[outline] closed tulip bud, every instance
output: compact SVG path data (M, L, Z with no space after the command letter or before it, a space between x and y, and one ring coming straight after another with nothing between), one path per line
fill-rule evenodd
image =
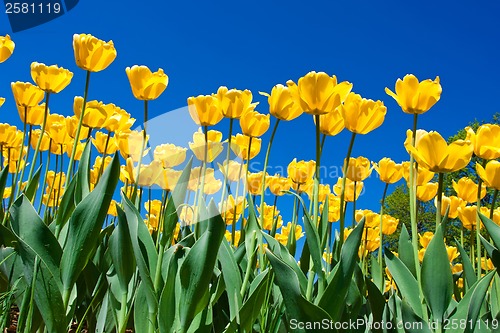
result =
M500 191L500 161L492 160L487 163L484 169L480 164L476 164L476 169L477 173L486 185L488 187L493 188Z
M44 98L44 91L38 87L28 82L22 82L18 81L11 83L11 87L14 97L15 101L18 106L25 107L34 107L38 105Z
M393 97L405 113L412 114L421 114L427 112L440 98L442 91L439 77L436 77L434 81L428 79L421 82L412 74L408 74L402 80L398 79L395 86L395 93L385 87L385 91L389 96Z
M117 53L112 41L105 42L89 34L73 34L73 46L75 59L77 66L87 71L98 72L105 69L115 60Z
M375 101L363 98L358 94L350 93L347 97L344 103L340 107L345 126L351 132L359 134L366 134L379 127L383 123L387 110L382 101Z
M213 130L207 131L207 137L208 141L205 141L205 135L200 129L193 134L193 142L189 142L189 146L192 151L198 160L202 161L205 160L205 153L207 153L207 157L206 162L210 163L214 161L217 156L223 151L222 137L222 133L218 131Z
M245 176L246 172L246 165L233 160L228 160L230 161L224 161L222 165L218 163L219 169L230 182L236 182L243 178Z
M162 162L163 168L171 168L181 164L185 161L186 157L186 153L187 149L182 147L177 146L173 144L161 144L154 149L154 159Z
M287 121L292 120L300 116L303 112L300 106L300 103L296 103L292 92L290 88L281 84L272 87L271 94L264 93L260 93L268 98L269 110L270 114L278 119Z
M296 103L298 103L304 112L313 115L319 115L328 113L334 111L346 98L352 88L352 84L346 81L338 83L335 75L331 77L327 74L323 72L319 72L319 73L312 71L299 79L297 85L290 81L286 83L290 88L295 96Z
M227 87L222 86L218 90L216 95L218 99L218 105L224 117L236 119L240 118L242 114L248 111L253 111L258 103L252 103L252 99L253 97L251 91L247 90L228 89Z
M320 115L319 119L320 127L320 132L326 135L330 136L334 136L340 133L345 127L344 119L341 113L340 108L338 108L333 111L326 114ZM314 119L315 124L317 119Z
M40 104L33 107L23 107L18 105L17 107L18 113L22 122L27 124L28 125L37 126L42 124L44 115L45 107L45 103ZM48 112L50 111L49 109Z
M262 186L262 181L263 173L261 170L260 172L254 173L248 173L247 178L247 191L253 195L259 195L261 194ZM266 173L266 181L265 188L267 188L268 182L268 177Z
M373 167L379 175L381 181L388 184L392 184L398 182L403 176L403 164L397 164L389 158L383 158L377 163L373 163Z
M69 136L74 139L75 138L78 126L79 120L76 116L69 116L67 117L66 118L66 128ZM89 128L87 127L81 127L80 135L79 136L79 140L82 140L87 138L89 134Z
M399 219L398 219L386 214L384 214L382 218L382 233L385 235L390 235L394 233L397 229L397 227L399 223Z
M500 157L500 126L495 124L486 124L479 126L475 134L473 129L467 126L465 129L467 133L466 140L470 140L472 144L474 151L475 155L481 158L489 160L496 159Z
M362 181L357 182L351 181L352 180L346 178L346 184L344 193L345 201L348 202L353 202L354 200L354 194L355 194L356 201L358 197L359 198L360 195L363 190L364 185ZM338 179L337 183L333 186L333 190L336 195L340 197L342 190L342 178L338 178ZM356 187L353 186L356 184Z
M95 134L95 138L92 138L92 143L97 150L100 154L107 154L105 155L114 154L117 150L118 148L115 137L111 137L110 134L106 134L102 132L97 131Z
M271 192L272 193L277 196L281 196L285 194L284 190L285 191L289 191L291 187L292 183L290 179L286 177L282 177L278 175L273 175L275 176L269 176L268 179L268 185Z
M431 181L434 177L435 173L428 170L421 166L418 166L418 168L416 172L416 184L417 186L424 185ZM408 184L409 184L410 162L406 161L402 162L403 170L403 176Z
M84 150L85 146L85 144L81 142L77 141L77 147L75 152L74 159L75 161L79 161L80 160ZM73 139L72 139L68 141L64 147L65 149L65 151L68 157L71 157L73 146L75 144L75 140Z
M95 100L86 103L84 113L82 125L92 128L102 128L107 119L109 115L108 115L103 103ZM74 97L73 109L74 113L77 118L80 118L83 106L83 98L79 96Z
M200 95L196 97L189 97L187 100L188 106L188 110L193 121L200 126L212 126L218 123L222 120L223 116L222 112L219 106L219 101L217 96L211 95Z
M421 235L419 235L419 240L420 244L424 249L428 246L434 235L434 233L428 231Z
M12 40L10 36L8 34L4 36L0 36L0 63L2 63L6 61L12 54L15 48L15 44Z
M64 89L70 83L73 76L73 73L68 70L63 68L56 65L48 66L42 63L33 62L31 65L31 75L34 82L44 91L50 93L58 93Z
M458 216L460 220L462 223L463 227L469 230L472 230L476 228L476 223L477 207L474 205L475 206L458 207Z
M40 152L42 152L47 151L50 147L50 137L48 133L46 132L45 131L40 145ZM39 139L41 134L41 130L40 129L36 129L32 131L32 135L30 143L32 148L36 150L37 143Z
M465 207L465 206L467 202L464 201L460 198L456 196L452 196L448 197L443 195L442 197L441 210L441 216L445 216L447 209L448 211L448 217L451 218L457 218L458 214L458 207ZM435 199L435 205L437 208L437 196Z
M469 162L472 156L473 148L470 141L462 140L456 140L448 145L441 135L434 131L428 132L418 129L416 138L415 147L411 144L413 137L413 131L407 130L407 138L404 144L407 151L414 157L418 164L431 171L440 173L457 171L465 167Z
M328 221L332 223L337 222L340 218L340 197L339 197L332 193L331 193L327 195L328 201ZM320 211L322 215L323 213L324 205L326 204L322 203L320 206Z
M134 66L126 68L126 73L128 77L134 97L139 100L153 100L159 97L167 87L169 80L167 76L160 67L157 72L152 72L148 67L135 65Z
M183 171L178 171L171 169L163 169L160 174L159 176L156 180L156 184L162 188L164 190L169 191L173 191L179 179L182 172Z
M305 184L308 180L312 179L315 173L316 163L314 160L308 161L303 161L305 160L297 161L295 157L290 163L287 168L288 177L296 184Z
M370 161L366 158L361 156L357 158L350 158L347 166L347 170L346 177L351 180L356 182L365 180L366 178L370 176L372 170L370 166ZM345 169L345 165L346 161L344 161L344 165L343 169Z
M240 121L240 125L242 129L243 134L252 137L259 137L263 135L269 128L270 124L270 115L261 114L256 111L248 111L241 115Z
M463 200L469 203L473 203L477 201L478 197L478 184L471 179L467 177L463 177L457 181L459 182L452 181L452 185L458 196ZM484 198L486 194L486 188L483 183L481 187L480 199Z
M438 183L426 183L428 184L418 185L417 188L416 195L417 199L423 202L425 202L429 201L435 197L437 193L438 187Z
M240 134L238 134L235 136L233 135L231 139L231 149L235 154L239 158L245 160L250 160L257 156L261 149L261 144L262 140L259 138L252 138L248 136Z

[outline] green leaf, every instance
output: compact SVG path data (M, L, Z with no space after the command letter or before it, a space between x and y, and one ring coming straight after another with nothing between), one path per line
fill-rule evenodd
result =
M385 307L386 303L385 297L382 294L376 285L370 279L366 278L365 281L368 293L368 301L370 305L370 311L373 317L373 323L381 323L383 319L383 311ZM374 333L378 333L382 331L379 329L374 329Z
M192 164L192 156L189 161L186 165L167 203L164 214L163 234L161 238L161 244L165 246L171 241L176 224L178 222L178 218L177 207L184 203L186 195L186 191L190 175Z
M414 276L416 276L416 270L414 256L412 243L406 227L406 226L402 224L400 236L398 244L398 252L400 260L402 261Z
M498 268L500 267L500 251L489 243L486 239L480 235L480 238L483 245L494 266Z
M233 320L237 316L242 305L242 298L240 294L242 283L241 274L232 249L227 241L223 240L219 249L219 259L223 277L225 284L229 303L230 315L230 319Z
M422 317L422 307L420 301L419 289L417 281L406 265L397 257L390 251L386 248L385 254L386 260L386 264L394 280L395 281L402 296L409 304L418 317Z
M33 200L34 197L39 185L40 176L41 172L41 166L42 168L41 164L37 169L32 178L28 182L25 188L24 193L29 200Z
M462 262L465 279L464 279L466 282L468 287L472 286L477 280L477 276L467 253L463 248L460 243L456 239L455 242L459 251Z
M0 198L3 198L3 196L6 185L7 180L9 173L8 174L9 168L3 168L0 172ZM0 217L3 218L4 214L4 210L3 205L0 205ZM0 233L0 242L2 237Z
M149 327L151 323L152 325L149 315L149 307L143 305L148 303L148 297L146 287L142 280L137 290L137 293L135 301L134 312L134 326L135 332L150 332Z
M195 316L205 307L208 300L202 296L207 293L217 258L217 254L225 232L225 224L217 210L215 204L212 200L209 207L210 217L208 220L208 228L196 242L189 252L181 266L179 271L179 275L181 286L181 300L191 300L182 305L179 312L182 332L186 332Z
M405 328L405 332L412 333L432 333L428 326L429 323L425 321L414 313L412 308L410 304L406 300L402 300L401 306L402 318L404 323L412 323Z
M490 219L481 213L479 213L479 216L483 224L486 228L497 249L499 249L500 247L500 226L499 226L494 222Z
M378 287L381 292L383 292L385 288L385 281L383 272L380 268L380 266L377 258L373 255L371 255L371 274L373 281L374 284Z
M117 205L118 223L109 240L109 245L108 250L119 281L122 292L127 292L130 279L131 279L136 267L129 230L125 214L121 208Z
M427 304L431 311L434 320L442 321L444 314L448 307L452 298L453 292L453 278L450 266L450 262L448 256L443 236L442 225L439 225L434 235L427 248L423 259L421 275L422 290Z
M333 277L331 281L327 286L323 294L320 295L319 306L327 312L334 321L340 320L344 309L346 296L350 286L354 271L358 258L358 251L364 229L365 220L363 217L362 219L347 238L341 250L339 263L334 267ZM337 300L332 303L332 299Z
M78 165L77 173L75 174L75 178L77 178L75 195L74 197L76 206L81 200L87 196L90 192L90 162L91 144L87 141L83 152Z
M74 177L71 181L68 186L64 191L59 207L57 211L56 221L56 225L59 225L61 229L62 229L69 219L75 208L76 207L74 199L77 181L77 177Z
M75 209L69 221L69 228L67 242L61 260L61 277L65 291L71 290L79 275L84 268L94 252L97 245L97 241L113 195L118 179L120 170L118 155L115 154L114 158L103 174L102 178L93 191L82 200Z
M266 248L266 253L269 260L275 273L275 280L281 292L288 320L294 319L298 322L320 322L323 320L331 320L329 314L319 306L317 306L305 299L301 293L298 279L294 270L270 251ZM292 332L308 332L308 330L296 328L297 329L291 329Z

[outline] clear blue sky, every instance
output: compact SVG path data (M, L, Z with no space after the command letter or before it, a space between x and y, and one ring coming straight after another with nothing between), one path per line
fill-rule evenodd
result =
M258 95L258 91L269 91L276 84L297 79L312 70L323 71L354 83L353 90L367 98L383 100L388 108L385 123L371 134L357 138L353 156L364 155L375 162L386 155L400 161L408 159L403 143L406 131L411 125L411 116L403 113L392 99L383 92L385 87L393 88L397 78L411 72L420 79L440 77L443 88L442 98L431 111L420 117L419 127L428 130L436 130L446 137L453 134L473 119L488 120L500 109L500 100L496 97L500 89L500 47L500 3L495 1L420 1L416 2L394 1L153 1L148 2L81 0L75 8L58 19L26 31L12 33L5 14L0 11L0 34L10 33L16 44L15 54L5 63L0 65L0 96L8 98L0 112L0 121L20 125L10 89L10 81L30 81L29 64L34 61L60 65L76 72L73 81L67 89L51 99L51 111L67 115L71 114L73 96L83 94L84 72L75 66L71 39L74 33L89 33L105 40L113 39L118 53L116 60L106 71L92 75L89 98L115 103L142 120L142 104L133 98L124 68L136 64L144 64L153 69L162 67L169 76L170 82L165 94L149 105L152 117L186 105L186 97L215 92L220 85L251 90L256 100L261 102L258 111L268 112L266 99ZM271 165L285 165L295 157L302 159L314 159L314 126L310 116L304 115L294 121L280 126L271 161ZM350 134L346 131L326 141L323 163L341 166ZM358 207L377 209L383 187L376 178L368 180L366 194L361 198Z

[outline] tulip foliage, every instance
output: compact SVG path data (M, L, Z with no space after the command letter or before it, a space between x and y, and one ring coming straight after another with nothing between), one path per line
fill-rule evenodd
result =
M500 184L500 129L487 123L476 130L466 128L467 138L447 143L438 132L418 130L416 121L441 99L440 79L419 81L411 74L396 82L395 92L385 89L406 114L413 115L413 124L404 143L410 161L399 163L387 157L376 162L352 154L356 137L377 130L389 114L383 101L366 98L353 92L353 84L322 72L310 72L297 80L275 85L267 96L269 113L263 112L250 91L220 87L217 92L187 98L187 112L199 127L185 147L166 142L151 148L147 111L168 87L169 79L161 67L155 71L139 64L124 69L133 95L144 107L143 128L133 129L137 119L117 105L89 95L90 80L111 65L118 54L112 41L106 42L86 33L73 36L76 73L65 68L33 62L31 69L32 82L11 82L13 98L24 129L0 123L0 220L0 327L22 332L184 332L316 332L322 330L340 332L488 332L499 328L500 278L498 274L500 241L500 209L495 207ZM303 115L315 129L314 160L291 160L284 174L268 174L272 145L280 123ZM350 132L349 147L342 164L342 176L332 180L321 176L324 141L345 130ZM406 182L410 203L410 224L401 226L399 220L383 211L388 188L401 181ZM71 115L54 114L49 103L79 75L86 76L83 96L74 96ZM380 212L356 208L356 202L374 176L385 185ZM444 188L446 174L465 169L475 155L477 178L461 178L449 190ZM425 229L417 215L419 203L435 200L436 223ZM16 46L9 36L0 37L0 63L8 60ZM461 220L461 239L445 239L451 219ZM396 252L383 247L388 237L399 230ZM252 169L251 159L265 158L262 170ZM230 133L222 133L213 126L228 120ZM281 203L284 195L294 199L291 207Z

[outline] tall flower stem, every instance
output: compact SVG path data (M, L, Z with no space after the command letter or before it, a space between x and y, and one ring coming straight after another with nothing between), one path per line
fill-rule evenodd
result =
M48 114L48 109L50 94L49 92L45 92L45 104L43 120L39 139L38 139L31 166L30 171L28 176L28 180L31 180L33 175L34 170L42 141L44 133L45 133L46 125Z
M344 162L343 171L342 185L340 199L340 224L339 229L340 237L339 241L340 241L340 248L342 247L344 240L345 217L345 195L346 177L347 173L348 161L351 156L355 138L357 134L353 132L351 138L349 145L348 150L346 157L346 162Z
M197 190L199 193L198 197L195 203L195 210L193 218L193 223L195 223L195 237L198 238L201 236L200 233L198 220L199 216L198 217L199 210L200 198L203 198L204 193L205 181L206 171L207 167L209 143L208 138L208 126L203 126L204 138L205 142L204 153L204 159L202 163L201 174L201 186L198 187Z
M135 182L132 194L133 201L136 199L137 195L137 191L139 182L141 166L142 166L142 161L144 153L147 143L147 132L148 110L148 102L146 99L144 102L144 114L143 133L143 137L142 141L137 170L135 178ZM140 200L138 204L139 206L140 204Z
M386 196L389 184L390 183L385 183L385 185L382 197L381 204L380 215L379 234L380 242L378 255L378 259L379 269L383 277L383 261L382 257L383 247L383 235L382 231L383 227L383 219L385 200ZM383 286L379 286L380 288Z
M436 231L441 222L442 199L443 189L443 185L444 175L441 171L438 174L438 186L436 212Z
M493 215L495 207L495 205L498 195L498 189L495 189L494 192L492 201L490 210L490 214L489 218L492 219L493 219Z
M320 127L320 116L315 114L316 132L316 167L314 183L313 196L313 223L320 231L322 226L318 226L318 210L319 194L320 172L320 166L321 150L321 145L320 134L321 136Z
M71 179L71 174L77 148L77 144L80 139L80 135L84 116L88 95L89 84L90 80L90 71L87 71L86 75L85 86L82 108L79 120L75 137L75 142L73 145L71 154L66 175L67 175L65 183L65 188L67 188Z
M260 212L264 212L265 195L267 168L271 149L274 138L277 131L278 126L280 122L280 119L277 119L272 131L270 139L268 145L264 161L262 180L261 187L261 191ZM264 216L262 213L260 223L262 227L264 220Z
M10 207L13 200L17 191L19 173L21 165L23 161L24 143L26 135L26 128L27 110L29 109L25 105L24 110L23 134L19 155L19 157L16 168L16 172L14 178L13 185L11 188L11 193L9 201L9 207ZM22 176L21 178L21 185L22 183ZM21 188L21 186L18 187ZM29 147L29 142L28 145ZM24 166L23 169L24 171Z
M482 179L479 177L477 188L477 200L476 229L476 257L477 263L476 261L477 267L477 279L479 280L481 277L481 269L482 271L481 262L481 250L480 231L481 221L479 217L479 214L481 206L481 195ZM484 158L482 164L483 168L486 166L487 160L485 159Z
M355 219L356 213L356 197L357 193L356 192L357 186L357 182L355 181L354 180L353 198L353 208L352 213L353 211L352 224L352 228L354 228L356 223L356 217Z
M424 319L427 320L427 308L424 302L424 297L422 288L421 283L421 269L420 264L418 258L418 232L417 217L416 188L416 172L414 156L410 154L409 176L410 184L410 213L412 241L413 253L417 279L419 288L419 297L421 301L423 311ZM413 124L413 128L412 145L414 148L416 141L417 124L418 118L418 114L414 114Z
M234 119L230 117L229 122L229 130L228 141L226 157L225 176L223 182L221 198L221 202L223 206L220 207L221 211L225 211L225 201L227 192L229 192L228 185L229 164L231 153L231 144L232 134Z

